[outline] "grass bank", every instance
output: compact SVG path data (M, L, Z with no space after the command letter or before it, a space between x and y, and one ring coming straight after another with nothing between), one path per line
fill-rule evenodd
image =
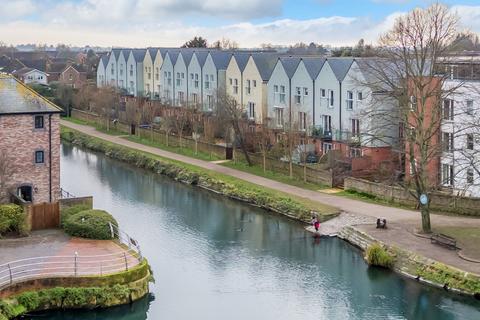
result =
M312 213L317 213L322 222L336 216L340 212L337 208L312 201L302 197L298 197L260 186L226 175L201 168L178 161L161 157L145 152L112 143L90 136L69 128L62 127L61 136L64 141L95 151L101 152L109 157L132 164L138 167L147 169L159 174L165 175L180 182L200 187L231 198L243 201L262 208L305 222L309 221Z
M25 314L38 311L61 309L86 309L103 308L131 303L145 296L148 292L148 283L153 280L148 262L144 260L139 265L127 271L101 276L90 276L59 278L46 278L24 282L5 289L1 291L0 308L0 320L14 319Z

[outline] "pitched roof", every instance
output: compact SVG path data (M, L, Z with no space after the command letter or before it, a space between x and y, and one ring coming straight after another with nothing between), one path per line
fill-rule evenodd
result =
M21 114L44 113L60 113L62 110L51 102L38 94L34 91L23 84L12 76L0 75L0 114Z
M182 49L181 54L186 66L188 66L193 56L194 51L190 50L186 50Z
M306 69L310 76L312 80L315 80L322 68L326 60L325 58L315 58L311 57L313 58L302 58L302 60L304 64Z
M204 65L209 52L207 51L201 50L203 51L196 51L195 54L200 65L200 67L204 67L202 66Z
M353 58L330 58L326 60L329 64L338 81L343 81L354 60Z
M158 52L158 48L149 48L147 49L151 57L151 58L153 62L156 58L156 56Z
M117 61L119 56L119 55L122 49L120 48L115 48L111 50L111 51L114 56Z
M8 55L2 55L4 56L0 56L0 72L5 72L9 73L15 70L23 68L25 66L22 62L17 59L13 59L7 56Z
M143 62L146 54L146 49L132 49L131 51L134 58L136 62Z
M24 75L28 73L33 71L37 71L45 73L45 72L42 71L34 68L26 67L24 67L18 70L15 70L11 73L14 75Z
M290 80L293 76L297 68L299 63L300 63L301 59L297 57L282 57L277 61L281 62L282 65L289 79L290 77Z
M178 56L180 52L180 50L178 49L176 50L168 50L168 52L167 52L169 56L172 63L172 65L176 65L175 64L178 58Z
M240 70L242 73L245 67L248 62L248 60L250 57L250 53L234 53L231 58L234 58Z
M210 54L213 62L218 70L226 70L228 66L230 60L232 56L232 54L227 52L217 51L211 51Z
M269 80L270 77L272 73L276 63L278 59L278 55L277 54L265 53L255 53L250 55L253 59L263 81L264 80Z
M102 55L100 59L103 63L104 67L106 66L108 62L109 56L108 54L103 54L105 55Z

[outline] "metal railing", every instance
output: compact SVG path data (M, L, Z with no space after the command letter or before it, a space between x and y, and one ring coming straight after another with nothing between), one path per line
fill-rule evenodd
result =
M64 189L62 187L60 190L60 198L63 199L71 198L75 198L75 196Z
M110 230L115 241L118 241L120 245L124 250L114 253L101 255L80 255L76 252L72 255L66 255L35 257L22 259L13 261L0 265L0 290L17 283L29 280L44 278L72 277L91 276L101 276L128 270L133 267L139 264L143 259L138 243L126 233L114 225L110 224Z

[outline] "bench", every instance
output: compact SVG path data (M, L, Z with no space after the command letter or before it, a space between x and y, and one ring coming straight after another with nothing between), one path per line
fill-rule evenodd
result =
M456 242L457 241L453 238L443 234L432 234L430 238L431 239L431 243L435 243L441 245L442 245L450 249L455 250L457 249Z
M387 220L384 218L377 218L376 224L376 228L385 229L387 228Z

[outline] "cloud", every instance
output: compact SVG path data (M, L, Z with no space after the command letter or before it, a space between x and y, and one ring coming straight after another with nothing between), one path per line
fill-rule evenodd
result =
M7 0L0 0L0 5L1 11L7 13L1 15L1 18L5 20L6 19L10 20L20 18L28 15L33 13L36 8L34 4L31 0L15 0L11 1Z
M471 6L458 5L451 7L451 10L455 12L459 15L460 19L460 23L463 27L475 32L480 33L480 6Z

